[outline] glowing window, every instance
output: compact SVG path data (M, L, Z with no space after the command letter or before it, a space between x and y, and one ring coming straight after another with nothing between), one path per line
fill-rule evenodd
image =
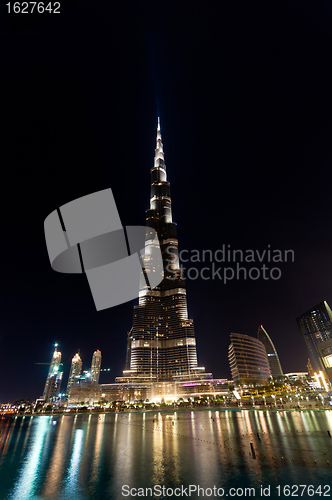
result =
M332 366L332 355L330 355L326 357L325 356L324 361L325 365L327 368L331 368Z

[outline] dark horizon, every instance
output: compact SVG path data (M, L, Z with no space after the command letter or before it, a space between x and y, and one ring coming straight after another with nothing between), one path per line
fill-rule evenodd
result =
M262 251L267 248L294 251L294 262L280 263L282 274L280 280L233 280L225 284L217 280L187 280L188 314L194 321L199 366L203 366L217 378L231 378L227 356L230 333L255 334L262 323L274 343L284 372L306 371L307 353L296 324L297 317L325 299L331 306L332 247L330 195L332 76L329 66L332 53L331 8L328 2L288 1L269 6L264 2L246 4L185 2L180 4L157 5L149 1L142 4L130 2L114 10L108 3L98 10L77 2L55 18L4 16L1 36L8 49L3 55L2 113L5 130L2 149L4 258L0 339L0 363L3 380L0 391L0 403L41 396L49 367L35 364L51 362L54 341L58 341L64 365L63 390L67 383L71 359L80 348L84 371L90 367L93 351L101 349L103 367L112 371L102 372L101 383L111 383L121 374L125 363L127 333L132 325L133 302L97 313L85 275L55 273L49 264L43 229L44 219L57 207L92 192L112 188L123 225L145 225L145 212L149 207L149 179L153 161L157 120L160 115L168 178L171 188L173 219L178 225L179 250L218 250L224 245L236 249Z

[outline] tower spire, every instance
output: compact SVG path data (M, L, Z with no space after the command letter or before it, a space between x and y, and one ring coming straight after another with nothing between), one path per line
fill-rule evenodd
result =
M156 145L154 161L154 166L157 167L161 167L165 169L165 162L164 158L163 145L161 136L160 125L160 117L158 117L157 133L156 140Z

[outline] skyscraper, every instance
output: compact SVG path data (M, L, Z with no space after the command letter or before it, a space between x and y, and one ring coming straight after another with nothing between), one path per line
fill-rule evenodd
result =
M258 329L257 335L257 339L262 342L265 348L267 355L272 377L276 378L280 376L283 376L283 372L281 366L277 352L273 343L270 337L266 331L262 324Z
M140 292L139 303L134 309L132 330L128 336L127 347L127 362L123 377L117 377L117 381L131 380L157 382L181 380L199 376L208 376L203 368L197 366L196 344L193 321L188 318L186 293L185 284L181 276L178 259L178 245L176 225L172 219L170 184L167 180L166 167L160 128L160 122L158 118L156 145L153 166L151 170L151 185L150 208L146 213L147 239L149 241L149 228L153 228L157 232L163 257L164 279L157 287L151 290L147 286ZM144 261L146 274L155 272L153 259L145 256Z
M55 342L55 349L52 358L44 389L42 398L47 402L51 400L59 394L62 378L62 371L60 370L61 364L61 352L58 352L57 349L58 344Z
M251 384L255 383L266 384L271 376L271 372L265 347L261 341L253 337L246 335L235 333L231 333L231 343L229 347L229 354L228 354L231 372L233 381L241 384Z
M93 354L92 360L90 374L91 372L91 382L94 383L98 384L99 380L101 366L101 362L102 356L101 357L101 352L98 348Z
M332 312L326 301L323 301L297 318L297 324L304 342L307 348L309 357L313 369L316 373L325 369L317 346L322 342L332 339Z
M326 379L327 377L332 383L332 339L329 339L329 340L321 342L318 345L318 350L322 361L324 366L325 371L327 375ZM320 373L321 377L325 378L323 372Z
M80 357L79 353L76 353L72 360L67 386L67 390L66 392L68 395L71 385L78 381L82 371L82 361Z

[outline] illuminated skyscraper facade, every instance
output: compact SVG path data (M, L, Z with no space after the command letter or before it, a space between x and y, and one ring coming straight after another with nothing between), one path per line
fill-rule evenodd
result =
M61 384L62 379L61 362L61 352L58 352L57 349L58 344L56 342L54 352L52 358L44 389L42 398L47 402L51 401L51 400L59 395Z
M79 353L76 353L72 360L67 386L67 390L66 392L68 395L71 386L78 381L82 371L82 361L80 356Z
M132 380L158 382L173 381L212 375L206 374L204 369L197 366L196 344L193 320L188 318L186 293L185 284L181 277L178 259L178 251L177 228L172 219L170 184L167 180L166 167L160 128L159 118L158 123L154 162L151 172L151 185L150 208L146 213L147 239L149 240L149 228L153 228L157 232L162 253L164 270L164 280L155 288L151 290L146 286L140 293L139 304L134 307L133 326L128 336L126 368L122 377L118 377L116 381ZM145 255L144 262L147 276L155 271L153 259Z
M241 384L266 384L269 380L271 376L271 372L267 354L263 343L259 340L251 336L235 333L231 333L231 342L228 355L233 382Z
M60 391L63 373L62 371L58 371L58 372L52 375L49 380L49 383L47 391L45 395L45 401L48 402L56 401L57 399L60 395Z
M98 348L93 354L92 360L90 373L91 375L91 382L94 383L98 384L99 380L101 366L101 362L102 356L101 357L101 352Z
M332 339L332 312L326 301L323 301L297 318L297 324L304 342L307 348L310 361L314 372L318 372L325 369L324 365L321 358L318 347L321 342Z
M127 339L127 343L126 356L125 371L129 371L130 369L131 351L131 343L133 339L132 336L132 332L133 328L130 328L132 329L128 332Z
M324 365L324 368L328 378L332 383L332 339L329 339L329 340L319 343L318 348L321 359ZM324 372L320 374L324 377Z
M262 324L258 329L257 335L257 339L262 342L265 348L267 355L272 377L276 378L280 376L283 376L283 372L281 366L277 352L273 343L270 337L266 331Z

